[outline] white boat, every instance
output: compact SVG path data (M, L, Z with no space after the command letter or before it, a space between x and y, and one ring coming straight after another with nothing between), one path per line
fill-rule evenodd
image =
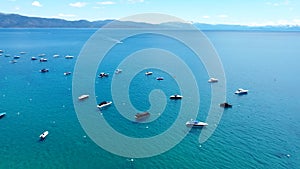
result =
M155 79L160 81L165 79L162 77L158 77Z
M118 74L122 72L122 69L116 69L115 72L115 74Z
M41 140L44 140L49 133L50 132L46 131L44 132L39 136Z
M147 75L152 75L154 73L149 71L144 74L146 75L149 76Z
M183 96L176 94L175 95L171 95L170 98L171 99L175 100L180 99L184 98L183 97Z
M214 83L218 82L218 79L214 78L211 78L207 81L210 83Z
M247 92L249 91L241 88L240 88L236 90L235 93L236 94L241 95L249 93Z
M107 73L101 72L98 77L103 78L104 77L108 77L110 75Z
M96 106L99 108L103 108L112 104L112 102L110 101L104 101L100 103Z
M0 119L4 117L6 115L5 111L4 113L0 113Z
M31 57L31 60L37 60L37 58L35 57Z
M40 58L40 62L47 62L47 59L45 58Z
M0 53L3 53L5 51L1 50L0 49Z
M40 72L43 73L49 72L49 69L43 68L45 69L41 69Z
M17 55L12 58L14 59L20 59L20 56Z
M47 55L43 53L38 55L39 57L43 57Z
M23 55L27 53L28 52L21 51L20 54Z
M208 123L197 121L198 120L194 120L190 119L192 120L186 122L186 126L189 127L201 127L208 126Z
M79 100L83 100L89 97L89 95L85 95L87 94L83 95L82 95L78 97Z
M65 72L64 75L66 76L71 75L71 72Z
M73 59L74 57L75 56L67 55L66 54L65 59Z
M60 56L58 54L54 54L53 56L54 58L58 58Z

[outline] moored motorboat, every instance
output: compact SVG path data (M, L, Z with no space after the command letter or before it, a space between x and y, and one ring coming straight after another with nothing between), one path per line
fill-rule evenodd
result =
M96 106L99 108L103 108L112 104L112 102L110 101L104 101L100 103Z
M54 58L58 58L60 56L58 54L54 54L53 56Z
M149 76L147 75L152 75L154 73L150 71L148 71L144 74L146 75Z
M150 116L150 113L148 112L144 112L142 113L138 113L135 115L135 119L138 120L146 119L146 118Z
M218 82L218 79L214 78L211 78L207 81L210 83L214 83Z
M40 62L47 62L47 59L45 58L40 58Z
M17 61L17 60L14 59L9 62L13 64L18 62Z
M71 72L64 72L65 77L66 76L71 75Z
M37 58L35 57L31 57L31 60L37 60Z
M239 89L235 91L235 94L241 95L249 93L247 92L249 91L241 88L240 88Z
M118 74L122 72L122 69L116 69L115 72L115 74Z
M162 77L158 77L155 79L160 81L165 79Z
M175 100L184 98L183 97L183 96L176 94L173 95L172 96L171 94L170 99Z
M44 140L49 133L50 132L46 131L44 132L39 136L41 140Z
M49 72L49 69L43 68L45 69L41 69L40 72L43 73Z
M227 108L231 108L232 106L232 105L226 102L223 103L222 104L221 102L220 107Z
M38 57L43 57L47 55L43 53L41 54L39 54Z
M5 111L4 113L0 113L0 119L4 117L6 115Z
M14 59L19 59L21 57L17 55L12 58Z
M90 96L86 94L85 94L80 96L77 98L80 100L82 100L86 99Z
M74 57L75 56L67 55L66 54L65 59L73 59Z
M0 53L4 53L4 51L2 50L0 50Z
M107 73L101 72L99 75L100 78L107 77L110 75Z
M203 122L195 120L194 120L190 119L192 120L186 122L186 126L189 127L201 127L208 126L208 123Z
M27 53L28 52L21 51L20 54L23 55Z

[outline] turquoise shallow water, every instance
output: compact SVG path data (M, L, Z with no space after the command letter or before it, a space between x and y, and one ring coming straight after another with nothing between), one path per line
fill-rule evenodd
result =
M197 129L189 132L182 142L169 151L155 157L133 160L112 154L98 147L84 132L77 119L72 100L72 76L64 76L62 72L73 71L77 56L88 38L96 31L92 29L0 29L0 48L13 56L18 55L22 56L15 65L10 63L11 57L0 56L0 112L6 112L7 116L0 120L0 143L2 147L0 153L0 168L104 168L299 168L300 164L300 107L299 92L297 88L300 84L299 68L300 56L300 32L234 32L210 31L205 33L216 48L224 67L227 83L227 100L234 105L232 109L225 110L219 125L217 129L209 140L203 144L199 145L198 138L201 130ZM134 130L135 123L124 120L117 112L114 106L106 110L110 113L103 112L105 118L109 121L119 120L121 125L111 125L118 131L133 137L149 137L167 129L172 123L178 112L178 104L168 101L168 107L159 119L149 124L140 124L140 130ZM168 87L162 83L158 85L154 76L146 79L141 71L131 83L130 96L134 106L142 111L149 107L146 97L154 84L168 95L172 95L174 91L178 92L178 87L172 77L165 72L153 69L152 71L165 77ZM146 35L129 38L121 44L118 50L125 54L144 47L153 47L165 44L164 48L173 50L179 55L183 53L189 55L188 51L178 47L179 44L169 39L152 35ZM188 60L190 68L200 73L198 79L201 97L201 103L198 118L205 121L210 101L209 96L208 77L202 65ZM100 79L96 78L95 83L98 101L110 97L110 86L111 76L107 79ZM122 59L115 56L108 56L99 67L98 72L107 71L112 75L118 61ZM37 61L31 61L30 57L39 55L44 52L49 61L44 63ZM239 87L250 89L249 95L237 96L232 93ZM44 142L38 142L38 136L45 130L49 130L50 134ZM37 72L42 68L49 68L50 72L45 74ZM62 57L68 54L76 57L72 60L67 60ZM129 44L134 44L128 48L122 49L122 45ZM53 58L52 54L60 54L61 58ZM21 50L28 54L20 55ZM144 133L146 125L149 130ZM145 83L149 86L141 85Z

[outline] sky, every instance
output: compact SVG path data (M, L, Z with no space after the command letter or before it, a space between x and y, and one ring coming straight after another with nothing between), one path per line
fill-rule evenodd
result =
M159 13L171 15L182 19L188 22L195 22L213 24L224 24L247 25L253 26L272 25L300 25L300 0L79 0L81 1L73 0L1 0L0 11L2 13L12 13L29 16L52 18L57 18L69 20L78 20L83 19L91 21L110 19L118 19L136 14L147 13Z

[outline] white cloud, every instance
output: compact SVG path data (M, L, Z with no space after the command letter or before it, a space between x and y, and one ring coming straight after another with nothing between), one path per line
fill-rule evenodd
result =
M38 7L42 7L42 4L38 1L33 1L32 4L32 6Z
M143 0L128 0L129 3L143 3L145 1Z
M85 6L88 4L84 2L76 2L74 3L70 3L69 6L74 7L80 8Z
M282 0L284 1L279 1L274 3L270 2L266 2L266 5L274 6L278 7L276 6L284 6L282 5L286 6L290 4L290 1L288 0Z
M115 2L111 1L104 1L100 2L97 2L97 4L102 5L110 5L117 4Z

